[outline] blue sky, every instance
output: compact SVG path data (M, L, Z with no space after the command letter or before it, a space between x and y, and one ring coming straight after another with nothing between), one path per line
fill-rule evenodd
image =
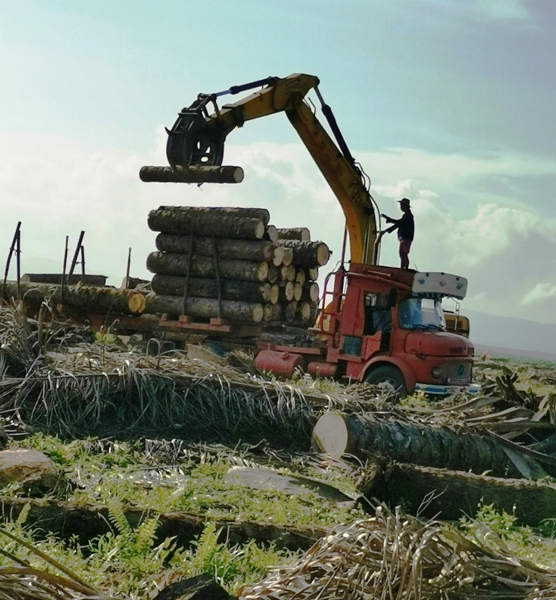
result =
M155 241L146 224L148 211L163 204L189 204L267 206L277 226L306 225L339 256L343 218L337 202L283 114L248 124L228 137L225 163L242 165L247 176L241 186L194 187L140 183L137 172L142 164L165 164L163 126L171 126L178 110L202 92L212 92L268 76L304 72L319 76L321 93L332 107L352 152L371 177L373 194L385 214L396 215L398 198L410 196L418 230L410 259L420 270L445 270L469 278L469 309L556 324L556 111L554 97L556 70L556 5L547 0L226 0L198 1L96 0L0 0L0 195L3 207L0 231L6 254L17 222L22 221L23 271L60 270L66 234L74 245L80 230L85 230L87 270L106 273L118 285L125 272L128 248L133 247L132 272L146 277L145 260ZM380 256L384 264L397 264L395 238L387 236Z

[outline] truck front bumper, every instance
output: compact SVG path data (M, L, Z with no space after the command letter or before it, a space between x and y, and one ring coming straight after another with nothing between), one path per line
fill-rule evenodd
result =
M415 392L422 392L426 394L439 395L448 395L460 392L464 392L470 394L476 394L480 392L481 388L480 384L456 385L441 385L421 383L417 383L415 386Z

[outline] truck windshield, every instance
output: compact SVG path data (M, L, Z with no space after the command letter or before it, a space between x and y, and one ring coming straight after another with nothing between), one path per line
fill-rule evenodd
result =
M445 321L442 306L439 300L428 298L419 298L408 298L401 301L398 309L400 327L404 329L434 329L441 330L445 329Z

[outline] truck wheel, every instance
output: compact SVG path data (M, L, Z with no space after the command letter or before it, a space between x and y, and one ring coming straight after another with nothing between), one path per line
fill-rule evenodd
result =
M402 398L407 396L407 389L404 377L399 369L393 366L386 365L375 368L366 375L365 380L367 383L375 385L387 391L395 393L396 398Z

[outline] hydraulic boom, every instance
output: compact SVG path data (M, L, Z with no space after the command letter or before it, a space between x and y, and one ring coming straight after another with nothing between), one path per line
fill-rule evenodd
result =
M251 120L284 111L339 201L345 215L350 244L352 262L372 265L377 263L378 247L377 224L373 200L366 185L365 177L353 158L337 125L331 109L324 101L318 89L319 81L317 77L305 74L294 74L284 78L274 77L231 88L215 94L200 94L190 107L182 109L172 129L168 131L167 157L172 168L176 170L193 167L212 167L222 165L225 139L230 132ZM310 90L315 90L321 104L322 111L334 135L336 142L327 133L304 98ZM234 103L218 107L217 98L227 94L237 94L255 88L262 88Z

